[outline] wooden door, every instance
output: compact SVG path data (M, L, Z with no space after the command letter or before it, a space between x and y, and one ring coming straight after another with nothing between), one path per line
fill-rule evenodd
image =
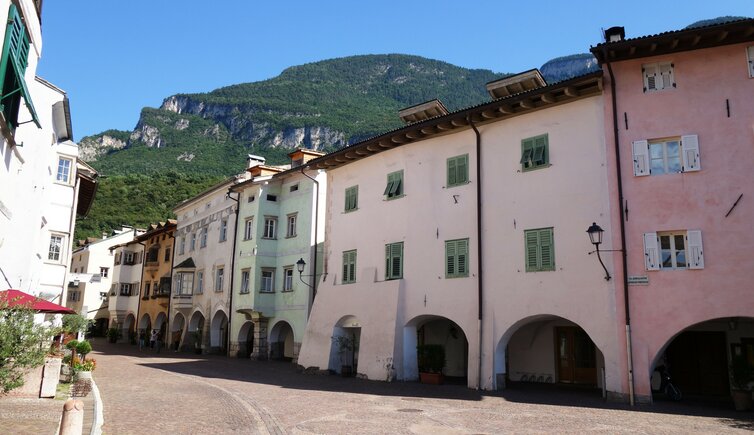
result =
M556 352L558 375L559 382L566 383L596 385L597 376L596 369L596 349L593 343L586 333L580 327L556 327Z

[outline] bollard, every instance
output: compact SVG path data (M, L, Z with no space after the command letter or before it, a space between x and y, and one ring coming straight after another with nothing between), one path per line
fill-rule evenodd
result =
M81 435L83 428L84 406L82 401L74 399L68 399L63 406L63 413L61 422L59 435Z

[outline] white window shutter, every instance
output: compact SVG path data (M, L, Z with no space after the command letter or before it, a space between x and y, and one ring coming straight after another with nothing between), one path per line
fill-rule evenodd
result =
M754 46L751 46L747 47L747 56L749 71L749 76L750 78L754 78Z
M698 135L684 135L681 139L683 158L683 172L692 172L701 170L700 163Z
M644 233L644 246L645 262L646 270L660 270L659 251L657 233L654 232L650 233Z
M687 230L688 266L689 269L704 269L704 263L702 239L701 230Z
M649 164L649 158L648 141L642 140L633 142L633 148L634 176L645 176L650 175Z
M139 291L140 283L138 282L136 282L132 284L131 295L136 296L140 295L139 294Z
M658 66L658 80L657 89L667 89L675 86L674 76L673 65L672 63L660 63Z
M658 90L657 83L658 76L657 71L657 64L642 65L644 84L644 92Z

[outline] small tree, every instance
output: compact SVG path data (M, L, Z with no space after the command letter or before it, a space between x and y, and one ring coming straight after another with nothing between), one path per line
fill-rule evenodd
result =
M92 351L92 347L90 343L88 341L84 340L83 340L76 345L76 352L80 355L82 360L86 360L86 355Z
M86 319L86 317L78 314L67 314L62 317L62 330L67 333L72 334L85 333L92 322L91 320Z
M0 299L0 393L6 393L24 384L23 376L29 369L43 364L47 348L44 343L51 337L47 328L34 322L34 316L35 312L28 307L18 306L9 307L7 301Z

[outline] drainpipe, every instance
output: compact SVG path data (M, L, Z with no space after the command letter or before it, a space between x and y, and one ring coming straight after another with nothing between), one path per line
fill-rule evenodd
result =
M173 280L172 280L176 254L175 249L176 240L175 236L175 232L177 229L177 224L175 228L172 233L168 234L168 237L172 238L173 240L171 251L171 268L170 273L171 281L170 290L168 294L167 320L166 332L166 336L172 332L170 326L170 316L171 312L172 298ZM169 341L164 339L167 337L163 337L163 342L167 344ZM172 344L172 335L171 337L170 344Z
M312 281L312 295L310 303L308 305L307 317L311 312L313 301L316 296L317 276L318 245L318 220L319 198L319 182L304 172L307 166L301 166L301 174L312 180L315 186L315 205L314 228L314 242L313 265L312 269L313 271L311 279Z
M236 254L235 251L236 247L237 233L240 209L240 192L238 192L238 196L234 198L230 195L232 192L232 188L229 188L227 196L230 199L236 202L235 218L232 248L230 282L228 309L228 322L227 343L226 348L228 357L230 353L230 346L231 336L230 332L232 323L231 324L233 309L232 310L233 289L234 278L235 266L234 268Z
M622 253L623 291L625 314L625 327L627 359L627 370L629 393L630 405L634 406L635 402L634 391L632 347L630 313L628 289L627 258L626 231L624 219L624 197L622 185L622 175L620 155L618 119L617 108L615 79L611 65L608 61L607 50L603 46L603 54L610 78L611 98L612 107L613 129L615 151L617 184L619 196L618 210L620 215L620 229Z
M143 299L141 294L144 290L143 285L144 270L144 266L146 259L146 245L141 242L136 242L143 247L141 262L141 270L140 291L137 297L137 314L136 312L137 319L134 321L136 322L135 329L138 333L141 316L140 315L140 301ZM123 264L123 255L121 252L121 267Z
M478 340L479 352L477 390L481 389L482 371L482 327L483 305L483 277L482 232L482 212L481 191L482 187L481 170L481 136L470 115L468 115L467 120L474 132L476 137L476 177L477 181L476 186L477 218L477 244L478 276L477 286L478 294Z

